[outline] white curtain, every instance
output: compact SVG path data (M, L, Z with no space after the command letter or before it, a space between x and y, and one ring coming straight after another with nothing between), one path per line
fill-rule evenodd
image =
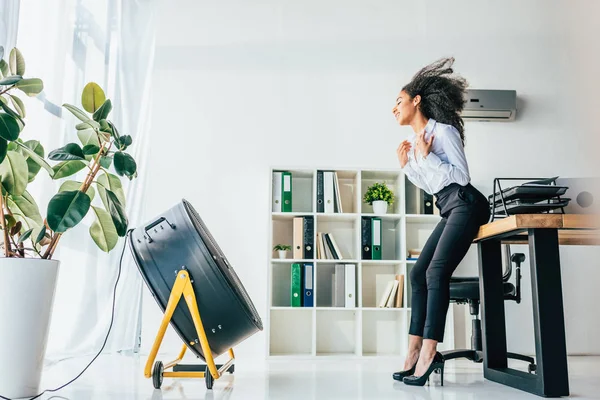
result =
M44 82L44 92L36 99L25 99L28 112L23 138L40 140L47 153L70 142L78 142L75 127L77 122L61 105L66 102L80 106L81 91L87 82L96 81L114 103L110 118L122 133L133 137L133 145L128 149L138 164L138 177L132 181L123 180L130 229L143 224L144 187L151 90L150 81L154 55L154 32L156 0L54 0L50 1L25 1L20 4L18 33L16 45L22 52L27 63L26 77L40 77ZM110 254L102 253L92 241L88 231L93 219L90 214L80 225L65 234L59 244L54 258L61 261L46 357L49 362L71 357L93 355L99 350L105 338L111 318L113 290L117 276L120 255L125 243L123 238ZM117 293L114 324L104 352L135 351L139 346L142 281L127 244ZM62 181L56 182L43 175L43 169L29 190L37 201L43 217L49 200L57 191Z

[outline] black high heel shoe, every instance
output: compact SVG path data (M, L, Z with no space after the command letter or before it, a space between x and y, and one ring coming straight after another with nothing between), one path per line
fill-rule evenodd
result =
M425 373L421 376L417 377L413 375L407 376L403 378L403 382L408 385L424 386L425 382L429 380L430 374L434 371L439 370L441 374L441 386L443 386L443 377L444 365L445 361L441 353L437 352L432 362Z
M393 378L394 380L403 381L403 378L414 374L418 360L417 358L417 360L413 366L413 367L407 370L396 372L393 373Z

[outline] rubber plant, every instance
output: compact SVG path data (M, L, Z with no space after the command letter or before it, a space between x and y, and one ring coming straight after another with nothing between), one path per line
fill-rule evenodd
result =
M22 141L21 134L25 126L26 113L24 103L13 91L19 90L29 96L37 96L43 89L43 82L37 78L24 79L25 61L19 50L15 48L11 50L8 64L3 58L0 62L1 79L0 84L0 177L3 193L0 197L0 217L3 234L3 248L5 257L36 257L51 259L63 234L80 223L90 211L96 217L89 230L91 237L101 250L108 252L116 246L118 238L126 235L128 223L125 207L125 197L120 178L134 179L137 175L136 161L126 151L132 143L132 137L125 135L120 135L116 126L108 118L113 106L98 83L90 82L84 87L81 98L82 109L70 104L62 105L80 121L75 128L80 144L72 142L49 153L47 159L57 162L52 167L46 159L45 151L41 143L35 140ZM42 217L36 202L27 190L27 185L35 179L43 168L53 180L62 180L85 170L86 174L82 181L72 179L64 180L57 193L48 203L46 219ZM0 46L2 58L4 51Z

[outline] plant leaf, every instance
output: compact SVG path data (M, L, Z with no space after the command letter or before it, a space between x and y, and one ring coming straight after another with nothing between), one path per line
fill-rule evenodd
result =
M32 234L34 229L32 228L33 229L29 229L22 234L19 238L17 242L17 244L20 244L27 240L31 235Z
M90 208L91 202L89 196L78 190L57 193L50 201L48 205L48 213L47 218L48 226L55 232L62 233L75 226L84 218Z
M19 127L19 131L22 131L25 125L25 123L19 114L15 111L9 106L7 101L3 101L0 105L1 108L8 114L17 120L17 123Z
M22 195L25 191L28 181L28 173L26 160L21 153L14 151L10 151L4 160L0 165L0 175L3 188L10 194L14 196Z
M122 152L116 152L114 156L114 166L116 171L118 175L128 177L130 180L136 177L137 166L135 160L129 154Z
M0 85L4 85L6 86L15 84L23 79L21 75L13 75L9 76L4 78L5 79L0 80Z
M41 242L44 238L46 234L46 231L47 229L45 225L42 225L42 228L36 238L34 244L37 244Z
M75 106L66 103L62 105L68 110L76 117L82 122L86 122L90 121L90 119L86 113Z
M51 152L48 156L49 159L56 161L79 160L85 160L85 155L82 149L78 144L74 143L70 143L62 147Z
M109 114L112 109L112 104L110 99L106 99L106 101L94 112L93 117L94 120L97 121L105 120Z
M112 163L112 157L108 156L101 156L100 161L99 161L101 166L106 169L108 169Z
M84 130L81 130L77 132L78 137L83 146L94 145L99 145L99 138L97 132L92 129L88 129Z
M38 207L34 199L28 191L26 191L20 196L9 196L7 200L7 205L11 212L15 215L21 215L28 218L34 222L39 225L43 225L43 220Z
M96 145L92 144L84 146L83 151L84 155L95 155L100 151L100 147Z
M66 181L59 187L59 192L68 191L75 191L80 190L81 186L82 188L83 183L78 181L68 180L70 181ZM90 202L91 200L92 202L95 197L95 191L94 189L91 185L86 192L86 193L90 198Z
M9 215L5 215L5 219L6 229L10 231L12 228L13 227L16 225L17 221L13 216Z
M47 170L51 177L54 177L55 171L43 158L43 148L40 144L35 146L35 149L32 149L28 143L40 143L36 141L28 141L24 144L19 141L11 142L16 143L21 149L25 153L26 153L29 158L27 160L28 165L30 165L29 160L33 161L42 167ZM38 154L41 147L42 154Z
M25 73L25 61L23 56L21 52L16 47L11 50L9 58L9 63L10 69L13 74L23 76Z
M9 95L11 99L15 109L21 118L25 118L26 116L26 111L25 106L21 99L18 97L13 95Z
M118 234L110 214L106 211L97 207L92 207L92 208L96 215L96 219L89 229L90 234L97 245L103 252L110 252L116 245L118 241Z
M44 88L42 79L37 78L30 78L26 79L23 79L16 83L14 86L23 92L27 95L31 97L38 95Z
M82 94L81 102L83 107L88 113L93 113L98 110L105 101L106 100L104 92L98 84L94 82L89 82L84 88Z
M19 136L20 132L20 128L15 117L5 113L0 113L0 137L1 137L9 141L15 141Z
M3 76L9 76L10 74L10 70L7 62L3 59L1 60L0 61L0 69L2 73Z
M97 178L97 187L99 195L107 211L109 209L106 192L107 189L114 193L121 204L124 208L126 205L126 200L125 195L120 178L110 173L106 173Z
M53 179L59 179L67 177L72 175L78 172L86 167L86 165L83 161L79 160L75 160L71 161L64 161L58 164L53 167L54 172Z
M1 138L0 139L0 162L1 164L4 160L7 154L8 150L8 143L5 139Z
M115 226L118 236L124 237L126 235L128 222L124 207L119 201L115 193L109 190L106 190L106 195L108 206L108 210L111 216L113 222Z

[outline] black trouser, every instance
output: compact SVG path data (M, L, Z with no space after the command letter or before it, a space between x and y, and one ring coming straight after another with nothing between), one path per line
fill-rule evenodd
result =
M486 197L470 184L463 186L454 183L449 185L436 194L437 200L435 204L440 210L442 218L427 241L416 263L410 272L410 280L412 288L412 308L409 334L442 342L443 338L447 311L449 304L449 293L450 279L455 269L464 257L478 232L480 226L489 220L490 213Z

